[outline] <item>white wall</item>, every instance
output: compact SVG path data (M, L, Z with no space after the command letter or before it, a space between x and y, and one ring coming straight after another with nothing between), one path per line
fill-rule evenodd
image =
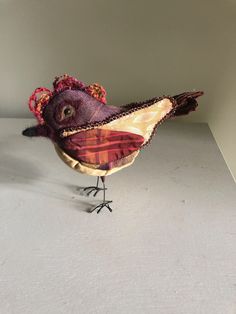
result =
M236 42L232 36L233 45L231 45L231 56L229 65L225 69L224 73L222 73L220 83L214 99L212 100L211 107L209 111L208 116L209 125L220 149L228 165L236 182L236 83L236 63L235 59L236 53Z
M107 88L110 104L120 104L164 94L174 94L186 90L203 89L206 93L197 112L183 120L190 121L209 121L215 136L232 170L236 173L234 159L231 155L231 150L234 143L230 140L228 128L235 133L235 119L231 110L231 123L228 119L227 111L230 105L235 112L233 84L234 75L228 76L228 72L235 66L235 58L231 48L235 48L236 12L236 1L191 1L183 0L177 1L163 0L159 1L151 0L144 1L136 0L102 0L98 1L78 0L19 0L0 0L0 117L29 117L27 99L35 87L44 86L49 87L54 77L65 72L78 77L88 83L98 81ZM222 101L225 107L225 117L221 121Z

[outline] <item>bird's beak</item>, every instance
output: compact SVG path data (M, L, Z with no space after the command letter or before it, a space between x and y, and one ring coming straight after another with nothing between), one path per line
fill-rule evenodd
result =
M35 137L40 136L49 137L49 128L45 125L38 125L34 126L27 128L26 129L22 131L22 135L29 137Z
M37 126L33 126L33 127L26 128L26 129L22 131L22 135L29 137L32 137L37 136Z

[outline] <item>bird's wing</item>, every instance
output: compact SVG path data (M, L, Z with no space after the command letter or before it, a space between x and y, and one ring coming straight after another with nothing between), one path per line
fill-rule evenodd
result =
M140 149L140 148L144 142L143 136L125 131L120 131L105 129L97 128L93 129L79 132L61 139L59 145L67 154L75 159L89 164L93 164L100 165L119 160L127 156Z
M155 129L158 124L168 117L173 110L175 106L175 102L171 99L167 98L163 98L163 99L155 101L151 104L143 105L139 108L135 107L130 110L133 111L128 114L127 115L125 111L123 116L108 123L101 126L100 128L104 130L123 131L132 133L138 135L142 136L144 139L143 145L147 143L150 139Z

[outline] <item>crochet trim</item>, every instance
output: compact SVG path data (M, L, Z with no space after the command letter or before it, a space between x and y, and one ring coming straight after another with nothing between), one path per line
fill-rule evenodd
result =
M43 111L46 105L48 105L51 100L57 95L62 92L66 90L80 90L86 93L96 99L101 103L106 104L106 90L102 86L97 83L91 84L87 86L81 81L71 76L65 74L54 79L53 86L53 91L43 87L36 88L30 97L28 103L30 111L34 114L40 125L45 123L43 116Z

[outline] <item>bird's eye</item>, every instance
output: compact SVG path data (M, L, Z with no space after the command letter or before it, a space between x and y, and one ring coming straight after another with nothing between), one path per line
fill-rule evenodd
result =
M71 114L71 109L69 108L65 108L64 111L63 111L65 116L67 116Z
M62 110L61 116L61 120L65 120L63 119L68 118L74 115L75 112L74 107L73 107L70 105L66 105Z

